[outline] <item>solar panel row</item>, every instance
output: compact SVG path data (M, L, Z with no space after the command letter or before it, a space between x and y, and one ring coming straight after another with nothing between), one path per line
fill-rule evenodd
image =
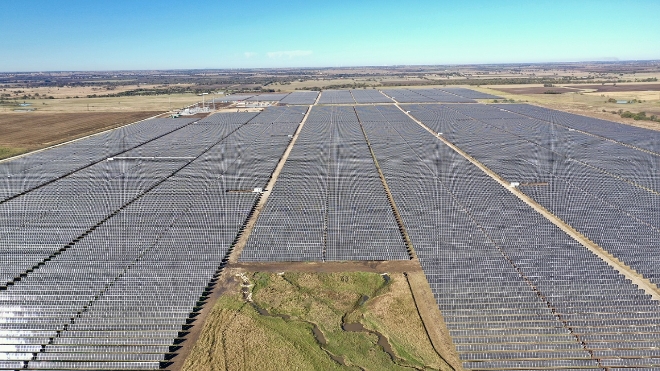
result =
M295 144L279 177L240 257L240 261L254 261L345 260L388 260L408 258L404 242L358 121L352 107L314 107Z
M37 152L8 161L0 162L0 203L10 198L72 173L110 157L115 156L181 128L195 120L193 119L150 119L88 137L42 151Z
M281 104L298 105L311 105L315 103L319 93L314 91L299 91L291 93L280 101Z
M205 296L205 292L259 196L250 192L227 192L264 187L297 127L297 122L278 122L289 110L281 110L274 123L248 123L256 114L216 114L135 149L123 157L101 163L52 183L0 205L4 216L22 210L27 215L41 217L28 226L15 223L13 232L1 234L3 254L0 271L11 272L12 283L0 290L0 360L7 360L0 368L21 369L158 369L172 355L174 341L184 334ZM78 238L65 240L79 233L79 229L86 230ZM19 200L14 211L6 209ZM57 254L49 254L52 249L59 249Z
M392 100L381 93L380 91L372 89L363 89L361 90L352 90L350 91L356 103L364 104L367 103L392 103Z
M470 89L463 88L457 87L444 87L440 90L453 94L467 98L472 99L502 99L502 97L490 94L480 92Z
M438 89L384 89L382 92L397 102L402 103L430 103L435 102L458 103L476 103L476 101Z
M317 104L354 104L356 103L350 91L348 90L323 90Z
M260 94L247 98L246 101L280 101L290 94L288 93L266 93L264 94Z
M496 186L482 174L467 178L469 163L459 166L461 170L456 174L454 167L465 160L453 158L449 168L443 163L452 156L447 153L437 154L437 149L415 141L411 146L424 158L424 153L433 153L426 166L448 185L457 199L463 199L469 215L482 229L561 319L563 324L597 360L598 364L617 367L646 365L650 366L657 363L656 351L648 349L651 343L660 340L657 330L660 317L657 304L604 264L524 205L505 189ZM531 164L563 174L570 173L556 152L546 151L530 146L528 142L496 127L503 123L515 124L516 115L487 106L417 105L404 107L431 128L507 179L511 176L528 175L520 181L536 182L537 186L521 187L524 191L548 188L539 184L551 177ZM483 368L483 364L474 363L474 359L508 358L501 353L501 338L482 346L483 339L471 339L465 342L461 337L470 337L470 332L461 332L459 337L454 338L462 358L471 361L466 367ZM618 229L616 220L624 219L611 210L612 218L600 213L591 218L587 215L593 212L593 205L581 202L573 196L577 193L575 189L559 194L568 209L579 210L579 218L598 220L601 226ZM482 308L482 301L497 303L501 300L499 292L479 294L479 299L472 299L471 290L460 290L463 299L454 301L443 294L439 295L440 306L452 310L463 307ZM470 317L469 312L461 312L460 324L447 323L451 330L468 326L484 337L482 319ZM515 125L513 132L539 136L540 127L526 124ZM506 321L505 312L492 308L493 323L508 328L500 321ZM526 321L538 328L538 319L516 315L508 320L526 326L520 321ZM414 245L426 270L424 249ZM563 141L559 139L553 148L560 153ZM553 130L548 130L545 140L553 140ZM490 368L511 367L503 364L493 363ZM456 278L443 272L442 280ZM446 319L453 316L442 309ZM568 224L578 225L577 217ZM625 248L629 251L636 250L628 244ZM465 276L458 276L458 281L467 280ZM580 175L574 166L569 170ZM409 223L407 227L415 244ZM591 181L598 181L602 178L594 177ZM479 352L493 352L485 356ZM433 287L433 277L428 277ZM647 341L639 342L640 337Z
M530 105L520 104L507 104L502 106L494 105L497 107L526 116L531 117L575 129L623 143L657 153L660 146L660 132L621 124L605 120L592 118Z
M595 136L589 135L547 122L517 117L509 112L501 112L496 108L484 106L483 111L497 111L494 115L505 115L513 118L481 118L477 120L462 120L459 124L427 122L434 130L445 131L444 135L509 181L522 183L521 190L532 197L588 237L657 284L660 273L652 262L657 255L655 247L660 239L660 220L657 215L660 204L660 196L654 191L657 181L655 173L660 162L659 156ZM419 110L457 110L453 107L427 106L414 108L415 112ZM628 167L619 163L628 162ZM480 114L467 113L476 116Z

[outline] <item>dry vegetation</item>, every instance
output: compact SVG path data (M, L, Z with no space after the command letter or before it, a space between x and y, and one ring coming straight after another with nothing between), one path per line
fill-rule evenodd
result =
M102 86L96 85L86 85L82 86L78 85L70 86L18 86L14 88L8 88L0 89L4 93L10 93L11 97L36 96L45 99L52 97L55 99L71 99L84 97L95 94L98 95L115 94L130 91L136 89L154 89L161 88L163 85L149 84L138 84L125 81L123 85ZM187 84L183 85L179 84L178 86L187 87L192 84Z
M69 113L80 112L124 112L147 111L160 111L162 112L177 109L191 105L202 100L202 98L194 94L173 94L169 95L156 95L113 97L89 98L53 99L32 99L20 100L17 102L30 104L26 107L17 106L16 102L6 102L0 106L0 113L21 114L28 114L34 112L18 112L15 110L33 110L36 112L65 112Z
M215 305L205 324L199 339L186 360L183 370L189 371L258 369L263 370L398 370L450 370L449 366L436 352L430 342L418 313L405 277L402 273L392 274L389 283L380 274L355 272L351 273L256 273L249 275L253 288L253 299L261 313L245 300L238 288L223 294ZM368 332L351 332L341 329L344 323L361 323ZM382 334L391 346L391 356L380 343L376 333ZM315 327L322 333L322 339L312 333Z

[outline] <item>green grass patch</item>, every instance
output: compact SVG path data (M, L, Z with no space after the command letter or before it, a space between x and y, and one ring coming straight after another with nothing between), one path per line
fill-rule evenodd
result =
M288 272L284 274L256 273L249 275L254 303L261 309L261 313L245 300L237 287L235 293L226 293L217 301L194 348L183 369L187 371L226 369L295 370L389 370L432 369L447 370L446 364L435 352L426 337L405 279L401 273L387 283L381 275L373 273L306 273ZM394 359L378 343L376 332L382 334L392 346ZM361 323L368 331L356 332L344 331L342 323ZM317 338L313 331L316 326L322 333L322 338Z
M0 146L0 160L22 154L27 152L27 150L22 148L8 147Z

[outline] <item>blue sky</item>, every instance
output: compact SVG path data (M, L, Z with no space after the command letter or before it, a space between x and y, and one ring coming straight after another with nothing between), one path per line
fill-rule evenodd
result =
M330 1L202 0L191 2L159 0L68 1L0 0L0 71L110 70L153 69L356 66L367 65L538 62L599 60L614 58L623 60L642 59L660 59L660 0L560 0L494 1L486 0Z

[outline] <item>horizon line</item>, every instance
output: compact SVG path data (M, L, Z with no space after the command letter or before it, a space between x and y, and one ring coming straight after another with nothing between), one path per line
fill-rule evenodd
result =
M436 64L399 64L377 65L357 65L335 66L277 67L217 67L195 68L174 68L152 69L109 69L101 70L97 69L85 70L43 70L21 71L0 71L0 74L42 73L84 72L133 72L156 71L213 71L236 70L275 70L298 69L339 69L362 68L385 68L408 67L424 67L447 66L459 67L464 66L496 66L519 65L563 64L600 63L619 63L642 62L660 62L660 59L615 59L596 59L592 60L570 61L519 62L476 63L458 63Z

